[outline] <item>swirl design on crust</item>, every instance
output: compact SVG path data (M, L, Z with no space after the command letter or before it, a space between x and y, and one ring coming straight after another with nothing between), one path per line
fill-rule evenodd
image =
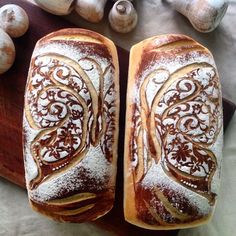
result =
M217 74L214 68L209 63L195 63L184 67L170 74L168 70L164 68L157 69L149 73L140 84L139 95L134 104L133 127L133 137L130 141L132 161L134 163L132 169L136 194L142 195L145 200L137 200L136 205L140 219L153 224L168 225L168 223L172 223L185 222L191 219L191 215L184 213L185 209L178 209L171 205L172 200L168 199L168 193L162 192L163 187L157 185L154 191L149 192L142 186L142 182L149 170L154 163L162 168L169 177L181 185L208 199L210 205L214 205L216 194L211 191L211 182L217 167L217 160L215 155L209 148L215 141L222 127L222 115L220 93L220 89ZM168 219L162 219L160 212L169 217ZM177 193L172 194L176 197L181 198ZM157 214L157 208L161 211ZM144 209L148 209L148 215ZM153 206L153 199L156 199ZM189 202L186 198L184 201Z
M104 79L108 72L110 77L114 72L114 68L111 63L104 69L92 58L83 58L76 62L71 59L61 55L53 53L50 53L38 56L32 60L32 68L30 76L32 78L27 85L25 113L28 122L33 129L41 130L31 144L30 148L32 156L38 167L38 176L29 182L30 189L36 188L39 184L48 179L56 176L81 161L88 151L90 145L96 146L100 145L103 152L108 161L112 162L112 152L114 140L115 118L115 97L114 84L111 80L104 83ZM91 81L89 75L91 73L99 79L95 84Z

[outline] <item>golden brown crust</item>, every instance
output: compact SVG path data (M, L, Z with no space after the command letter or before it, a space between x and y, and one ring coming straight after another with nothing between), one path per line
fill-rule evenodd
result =
M78 37L82 38L82 42L84 37L93 42L95 40L96 40L100 43L107 45L108 47L112 46L113 49L114 45L112 41L100 34L96 32L85 29L79 28L67 28L65 29L59 30L51 33L47 35L38 41L38 44L47 40L52 40L57 37L64 38L64 39L68 37L69 39L78 38Z
M172 229L193 227L207 222L212 214L218 189L219 162L221 158L222 140L222 110L220 85L216 68L212 55L207 49L189 37L182 35L161 35L143 41L131 48L127 96L126 131L124 162L124 214L127 221L138 226L149 229Z
M93 220L107 213L113 207L116 171L119 113L119 77L118 58L115 45L108 39L92 31L74 28L61 30L50 34L39 40L35 48L31 61L25 95L24 124L24 148L26 179L29 197L33 209L58 221L81 222Z

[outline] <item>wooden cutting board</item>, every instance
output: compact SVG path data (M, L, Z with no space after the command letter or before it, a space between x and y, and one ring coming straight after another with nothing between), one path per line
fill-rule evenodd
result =
M24 91L30 60L35 44L41 37L53 31L74 26L59 17L48 14L32 4L19 0L13 0L10 2L20 5L27 11L30 19L30 29L23 37L14 40L17 54L14 66L6 73L0 76L0 176L1 176L18 185L25 187L24 172L21 141L22 119ZM120 64L121 109L120 116L119 156L116 200L112 211L100 219L93 223L112 232L116 235L132 236L147 235L171 236L177 234L177 231L158 231L158 232L141 229L130 224L124 221L123 210L123 146L124 134L125 112L126 90L129 54L129 53L123 49L118 47L118 52ZM224 99L224 124L226 128L236 108L234 104ZM9 0L1 0L1 6L9 2Z

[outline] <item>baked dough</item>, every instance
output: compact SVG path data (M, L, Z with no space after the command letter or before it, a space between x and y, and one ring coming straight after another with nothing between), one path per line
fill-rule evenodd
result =
M161 35L143 41L131 48L127 98L126 133L124 159L124 207L125 219L132 224L149 229L175 229L192 227L208 222L214 210L219 184L220 169L222 154L222 138L223 130L221 86L219 81L218 74L213 57L207 49L189 37L182 35Z
M94 32L81 29L64 29L47 35L38 42L32 56L25 93L25 102L23 122L24 134L24 156L26 180L29 198L33 209L58 221L81 222L93 220L105 214L112 208L114 199L116 172L119 113L119 76L118 59L115 45L108 39Z

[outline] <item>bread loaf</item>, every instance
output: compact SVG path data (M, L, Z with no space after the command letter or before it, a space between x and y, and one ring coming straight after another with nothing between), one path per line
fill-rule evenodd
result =
M32 56L25 93L25 102L23 122L24 156L26 180L29 198L33 209L58 221L81 222L93 220L107 213L113 206L115 187L117 153L119 106L119 72L116 48L110 40L94 32L81 29L64 29L47 35L38 42Z
M207 49L189 37L182 35L162 35L145 40L136 45L131 50L128 84L126 123L125 158L124 162L125 168L124 178L125 182L124 191L124 213L127 221L138 226L149 229L172 229L193 227L207 222L213 214L219 187L220 168L222 156L222 109L221 86L213 57Z

